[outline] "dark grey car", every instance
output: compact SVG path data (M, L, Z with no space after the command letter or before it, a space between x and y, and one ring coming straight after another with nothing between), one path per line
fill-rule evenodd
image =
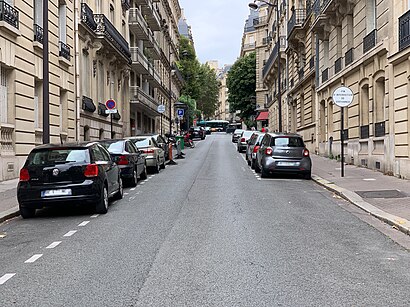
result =
M263 178L275 173L293 173L302 174L306 180L311 178L311 167L312 165L309 152L306 148L301 136L297 134L284 134L266 133L261 142L261 146L257 153L257 158L255 168L257 172L261 172Z
M255 168L256 154L260 146L262 140L264 136L264 133L259 132L255 131L249 140L247 145L246 154L246 159L249 166L253 169Z

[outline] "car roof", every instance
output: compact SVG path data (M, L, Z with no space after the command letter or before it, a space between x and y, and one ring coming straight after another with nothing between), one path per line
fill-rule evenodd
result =
M39 150L43 149L66 148L83 148L87 147L87 148L95 144L99 144L98 143L97 141L89 142L91 141L80 141L78 142L70 142L62 144L58 144L52 143L48 144L40 145L34 148L34 149Z
M275 132L277 133L273 132L275 133L266 133L272 136L273 137L278 137L282 136L287 137L298 137L302 138L302 136L298 134L294 133L283 133Z

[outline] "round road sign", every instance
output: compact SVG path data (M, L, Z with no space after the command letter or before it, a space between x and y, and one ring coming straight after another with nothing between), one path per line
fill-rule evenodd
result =
M343 86L341 86L335 90L332 96L334 103L340 107L345 107L349 106L352 102L353 100L353 96L354 96L352 91L350 88Z
M113 100L111 99L106 101L106 105L107 109L109 109L110 110L115 108L116 106L116 102Z
M161 104L162 105L158 105L157 110L159 113L164 113L165 111L165 105Z

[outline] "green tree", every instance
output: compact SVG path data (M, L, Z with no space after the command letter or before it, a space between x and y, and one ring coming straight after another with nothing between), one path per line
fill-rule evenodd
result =
M228 73L227 82L227 86L229 90L228 102L230 103L230 112L240 111L239 116L245 121L249 123L250 116L255 114L256 103L255 99L256 93L256 55L254 51L248 55L238 59L234 64Z

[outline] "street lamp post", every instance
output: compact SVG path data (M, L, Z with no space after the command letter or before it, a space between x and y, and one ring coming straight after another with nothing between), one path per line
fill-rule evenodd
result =
M50 132L49 111L49 44L48 21L48 0L43 0L43 144L46 144L50 143Z
M277 71L278 71L277 75L278 85L278 117L279 115L278 122L278 131L282 133L282 112L281 91L281 68L280 47L280 32L279 34L280 29L279 24L279 13L278 0L276 0L275 4L262 0L258 1L264 3L267 5L274 8L276 11L276 21L277 27L276 32L277 32L278 54L278 67ZM258 9L259 5L254 2L253 3L249 3L249 7L254 10Z

